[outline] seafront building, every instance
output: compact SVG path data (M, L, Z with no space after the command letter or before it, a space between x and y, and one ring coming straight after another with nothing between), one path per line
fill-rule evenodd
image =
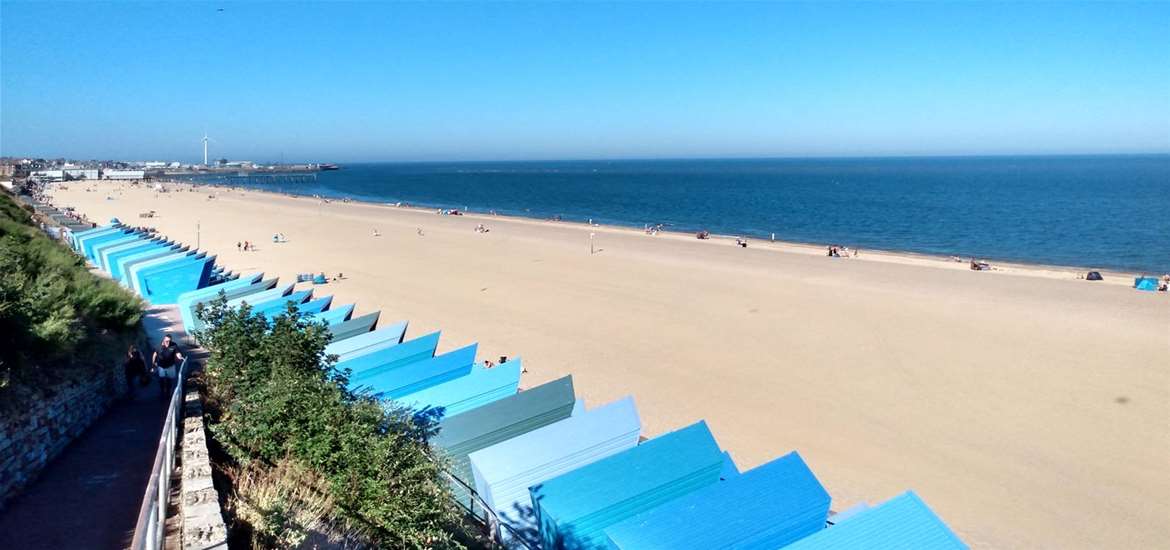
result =
M491 528L492 536L510 548L648 548L891 548L948 549L967 547L916 493L907 491L873 507L863 504L834 513L831 496L798 452L780 449L780 457L749 470L740 470L703 420L647 440L633 395L607 404L587 404L575 395L571 376L521 391L522 359L492 365L478 362L474 343L437 355L440 333L408 337L406 320L378 326L380 311L353 318L354 304L336 306L334 296L317 294L326 279L308 274L286 284L258 273L242 275L222 269L213 254L113 221L108 225L84 230L65 230L64 239L88 261L155 306L175 308L188 334L201 328L194 313L200 305L224 296L229 307L249 306L255 314L271 319L289 306L326 324L335 337L324 351L338 357L338 368L351 370L351 387L438 417L439 431L430 444L450 459L449 479L457 502Z

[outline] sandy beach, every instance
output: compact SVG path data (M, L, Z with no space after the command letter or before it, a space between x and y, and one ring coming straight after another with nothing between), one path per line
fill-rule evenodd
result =
M457 216L373 204L330 202L258 192L169 185L170 193L114 182L72 183L51 191L57 206L71 206L101 224L111 217L156 228L163 234L218 255L217 263L242 274L260 271L290 281L299 272L344 273L345 279L314 289L339 304L357 302L356 314L381 309L383 323L410 319L409 338L442 328L440 352L478 341L482 358L524 357L524 388L572 373L579 393L591 407L632 393L649 436L704 419L743 470L795 449L800 451L842 509L860 501L879 502L910 488L917 491L966 542L977 548L1158 548L1170 538L1170 295L1132 290L1132 274L1105 273L1105 282L1078 281L1073 269L997 264L998 271L978 272L946 259L864 251L855 259L826 258L823 247L754 241L744 250L728 239L696 240L693 236L479 215ZM255 252L237 252L237 241L256 243ZM137 214L152 210L157 217L141 220ZM277 231L289 242L271 242ZM482 222L490 232L473 231Z

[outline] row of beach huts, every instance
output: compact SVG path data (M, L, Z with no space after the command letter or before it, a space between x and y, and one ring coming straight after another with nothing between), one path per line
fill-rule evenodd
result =
M703 421L646 440L633 397L589 408L576 396L571 376L520 390L522 360L516 359L490 367L477 361L475 343L437 355L440 332L406 338L407 321L378 326L379 312L354 317L354 304L335 305L332 296L316 296L314 287L302 289L259 274L237 275L217 266L215 256L154 234L143 233L111 219L111 225L67 233L66 238L80 255L153 305L176 305L188 334L201 328L194 309L224 294L232 307L248 304L256 314L271 318L284 312L290 302L311 319L325 323L334 337L325 352L337 356L337 368L351 370L350 387L402 404L439 419L439 431L431 443L449 458L453 492L465 508L486 508L502 542L509 547L554 549L743 548L775 549L874 548L950 549L967 547L913 491L872 506L861 504L834 514L831 497L798 453L793 452L742 472L719 445Z

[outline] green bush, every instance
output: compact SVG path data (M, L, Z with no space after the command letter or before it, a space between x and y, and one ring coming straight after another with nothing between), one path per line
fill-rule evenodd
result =
M253 314L248 307L229 309L223 297L197 312L208 328L198 338L211 353L205 369L213 438L238 463L250 469L255 462L272 466L291 459L321 477L328 488L329 501L348 532L361 532L376 547L455 547L461 539L460 516L440 475L440 463L425 444L429 427L418 422L408 410L398 409L347 389L347 373L338 371L323 351L331 336L323 323L310 323L292 307L270 324L263 316Z
M22 208L8 193L0 192L0 403L9 405L17 394L49 384L80 368L117 360L125 350L117 348L134 339L142 313L142 303L138 298L112 281L90 274L83 260L63 244L54 241L29 223L30 212Z

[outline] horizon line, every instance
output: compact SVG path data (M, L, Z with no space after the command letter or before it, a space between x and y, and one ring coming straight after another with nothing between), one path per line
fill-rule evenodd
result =
M372 164L376 163L397 164L462 163L524 163L547 162L638 162L661 161L809 160L953 159L1004 158L1059 158L1082 157L1147 157L1170 156L1170 150L1163 151L1125 152L1033 153L964 153L942 154L882 154L860 155L807 155L749 156L745 155L717 156L665 156L657 157L645 156L611 157L521 158L507 159L472 158L458 159L362 159L346 161L308 160L260 161L247 161L259 164L316 164L329 163ZM156 160L137 160L25 155L2 154L0 158L13 159L73 160L99 162L160 162ZM200 162L186 162L176 161L187 165L200 165Z

